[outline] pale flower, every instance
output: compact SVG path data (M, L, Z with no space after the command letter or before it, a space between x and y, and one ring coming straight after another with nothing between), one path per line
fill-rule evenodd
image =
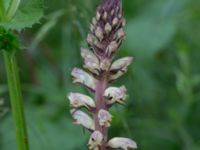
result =
M88 144L90 150L99 150L99 145L100 147L103 141L103 136L101 132L99 131L95 131L91 134Z
M91 50L83 48L81 48L81 56L83 57L84 61L84 68L88 69L89 71L93 73L98 75L99 73L100 66L98 58L97 58Z
M110 70L112 71L116 71L120 70L124 72L126 72L129 65L132 63L133 59L132 57L125 57L120 59L119 59L113 62L113 64L111 66Z
M101 109L100 111L99 109L98 115L99 123L101 126L110 127L112 119L112 115L107 111L103 109Z
M81 69L77 68L75 68L71 71L73 72L71 73L73 77L73 83L79 83L84 85L93 90L94 90L96 85L96 81L93 76L86 72Z
M74 122L75 124L79 124L86 128L90 130L94 130L94 122L91 117L84 112L79 110L72 109L71 112L72 115L75 121Z
M94 100L90 97L86 95L78 93L72 93L72 92L68 95L68 99L69 97L71 107L78 108L83 106L89 109L90 108L95 108L95 104Z
M117 149L121 149L126 150L133 149L137 148L137 146L136 142L128 138L116 137L112 139L108 142L108 146L111 148Z
M128 66L132 63L133 59L132 57L126 57L119 59L113 62L113 64L111 66L110 70L112 74L110 75L109 80L112 81L120 77L127 72Z
M127 96L126 93L127 90L126 90L125 86L120 86L122 87L117 88L119 87L110 87L105 90L104 95L107 99L107 101L108 99L107 104L112 104L117 103L124 104L124 102Z

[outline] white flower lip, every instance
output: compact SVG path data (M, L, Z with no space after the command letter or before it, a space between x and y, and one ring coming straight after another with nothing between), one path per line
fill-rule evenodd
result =
M73 77L73 83L78 83L82 84L91 89L94 91L95 90L96 82L96 81L93 76L83 70L78 68L74 68L72 71L72 73L71 73Z
M104 95L107 99L107 104L110 104L108 105L116 103L124 104L124 102L127 96L126 93L127 90L126 90L125 86L120 86L122 87L110 87L105 90Z
M68 96L70 103L71 107L78 108L83 106L89 109L90 108L95 108L95 103L93 99L86 95L78 93L73 93L71 92Z
M77 124L79 124L86 128L90 130L94 130L95 126L94 128L94 122L89 115L88 116L85 112L78 110L73 109L72 108L71 113L75 121L74 123Z
M97 75L99 75L100 66L98 58L97 58L91 50L83 48L81 48L81 56L83 57L84 61L84 68L88 69L89 71Z
M120 148L124 150L135 149L137 148L137 146L136 142L128 138L118 137L116 137L112 139L108 142L108 146L111 148L118 149Z
M109 112L103 109L101 109L100 111L99 109L98 115L99 123L101 126L110 127L111 126L112 116Z
M112 74L113 72L112 76L111 74L109 80L112 81L120 77L127 72L128 66L132 63L133 59L132 57L125 57L120 59L119 59L113 62L113 65L112 63L110 70Z
M101 132L99 131L95 131L91 134L88 144L90 150L99 150L99 146L101 146L103 141L103 136Z
M133 57L126 57L119 59L113 62L113 64L111 66L111 71L116 71L121 70L125 72L127 71L127 67L132 63L133 59Z

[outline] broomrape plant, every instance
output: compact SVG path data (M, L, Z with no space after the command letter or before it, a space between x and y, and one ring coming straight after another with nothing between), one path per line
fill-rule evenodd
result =
M126 150L131 149L138 148L135 142L129 138L117 137L108 140L108 129L111 125L112 120L112 116L108 111L110 107L115 104L124 104L127 96L125 86L116 87L108 86L111 82L117 79L127 72L128 66L132 63L133 57L125 57L117 60L113 62L113 59L125 36L123 28L125 25L125 20L123 17L121 0L102 0L102 3L97 7L96 16L92 20L90 28L90 33L88 34L87 41L90 49L81 48L81 55L84 60L84 70L75 67L72 71L73 83L78 83L83 85L86 87L94 94L95 100L90 97L83 94L77 93L70 93L68 97L70 101L71 111L70 111L75 121L74 124L80 124L91 132L91 135L88 144L89 150L97 150L120 149ZM92 115L92 117L83 111L79 109L85 107Z

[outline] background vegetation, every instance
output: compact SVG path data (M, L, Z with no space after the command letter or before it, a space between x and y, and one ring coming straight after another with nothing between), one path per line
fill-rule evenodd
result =
M112 113L114 116L113 125L109 132L109 136L111 137L120 135L130 137L137 141L140 150L200 150L200 144L200 46L200 1L196 0L123 0L124 8L124 13L127 19L127 23L126 30L127 36L119 52L119 55L130 55L135 57L134 64L131 65L128 73L119 80L115 85L119 85L123 84L127 86L129 93L128 104L125 106L120 106L112 108ZM87 47L85 39L86 38L91 17L95 15L95 9L100 0L45 0L45 15L42 20L31 29L22 30L19 36L24 48L18 56L25 102L26 115L29 133L31 150L87 150L86 144L88 139L88 133L78 126L72 125L72 120L69 114L69 104L66 98L66 94L71 91L80 91L88 93L85 89L71 83L71 78L70 73L73 67L77 66L81 66L82 61L79 51L80 47ZM16 146L13 123L10 110L7 114L0 118L0 150L15 150ZM2 60L2 54L0 54L0 98L4 98L6 105L3 107L10 108L5 71Z

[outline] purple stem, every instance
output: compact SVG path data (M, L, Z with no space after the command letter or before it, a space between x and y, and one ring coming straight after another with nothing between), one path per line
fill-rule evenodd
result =
M100 131L103 135L104 139L102 144L100 148L100 150L106 150L107 137L108 131L107 127L103 126L102 127L99 123L98 114L99 110L104 109L104 110L108 110L107 106L106 101L103 95L108 83L107 78L107 73L102 73L100 76L100 77L97 83L95 91L96 91L95 94L96 106L96 110L94 115L95 123L95 130Z

